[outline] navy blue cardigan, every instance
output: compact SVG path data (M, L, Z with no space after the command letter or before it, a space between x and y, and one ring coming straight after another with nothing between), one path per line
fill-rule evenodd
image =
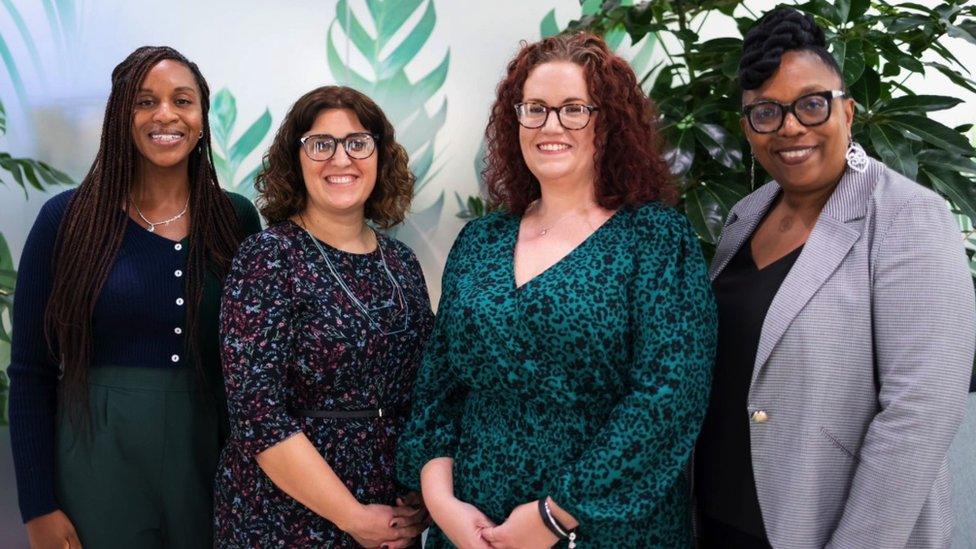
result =
M59 366L45 339L42 320L53 282L53 250L61 221L74 190L68 190L50 199L42 208L28 236L20 261L15 293L11 362L7 371L11 382L9 405L10 429L20 508L24 522L58 509L54 489L55 427ZM186 367L185 269L189 239L175 242L145 230L129 219L122 244L93 312L93 366L107 365L165 368ZM218 335L217 328L221 282L208 275L199 312L200 348L204 368L219 375ZM229 194L245 236L260 231L260 221L253 205L241 195Z

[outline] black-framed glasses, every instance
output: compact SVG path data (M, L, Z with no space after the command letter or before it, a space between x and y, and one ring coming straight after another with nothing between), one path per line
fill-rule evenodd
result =
M327 161L333 157L340 144L350 158L361 160L371 157L376 148L376 143L378 136L365 132L349 133L341 138L326 134L316 134L303 137L299 139L301 146L308 158L314 161Z
M831 90L807 94L800 97L790 104L782 104L774 101L764 100L743 107L743 114L754 132L763 134L777 132L783 125L787 113L792 113L800 124L808 127L815 126L825 123L831 116L833 99L846 96L845 92L838 90Z
M533 102L525 102L514 105L519 123L524 127L530 129L536 129L545 125L551 112L556 112L558 123L564 128L570 130L580 130L587 126L593 112L599 110L597 106L574 103L567 104L557 107L553 107Z

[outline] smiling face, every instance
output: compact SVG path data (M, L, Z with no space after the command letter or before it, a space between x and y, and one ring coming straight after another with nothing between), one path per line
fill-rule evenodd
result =
M745 119L740 121L756 158L767 172L787 190L801 192L818 191L835 184L843 174L846 165L845 154L849 143L854 104L852 99L836 98L831 100L831 115L825 123L814 126L803 126L792 113L787 113L781 127L775 132L765 134L755 133ZM814 53L800 50L783 54L779 68L761 87L743 92L743 104L747 105L768 99L785 105L808 93L842 89L842 79Z
M528 168L542 185L553 183L592 184L596 176L594 159L595 153L594 141L597 112L592 113L587 127L577 130L567 130L560 125L555 112L551 112L545 124L541 128L531 129L519 125L519 138L522 154ZM564 61L541 63L530 72L524 84L522 100L552 107L559 107L570 103L592 105L592 101L588 91L583 68L575 63Z
M140 162L143 168L150 167L165 169L186 170L189 157L200 138L200 133L203 127L203 118L198 85L190 69L176 60L163 60L152 67L143 80L135 98L132 129L132 139L141 157Z
M364 206L376 183L378 165L379 147L366 159L354 159L349 157L343 145L337 145L334 155L327 161L314 161L299 147L298 151L304 183L307 191L308 201L306 208L314 208L326 214L345 214L354 213L363 216ZM319 112L310 128L302 136L327 134L337 138L343 138L352 133L369 133L368 129L363 126L354 112L348 109L329 109Z

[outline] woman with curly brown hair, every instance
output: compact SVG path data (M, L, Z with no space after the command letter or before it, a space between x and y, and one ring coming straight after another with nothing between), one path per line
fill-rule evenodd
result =
M259 207L270 227L242 243L225 287L221 313L223 363L232 435L220 458L216 489L216 546L224 547L411 546L426 525L427 515L419 495L401 490L394 480L394 452L422 351L433 322L424 277L414 253L402 243L369 227L389 228L404 220L414 186L405 150L396 142L392 126L377 105L365 95L346 87L322 87L305 94L290 110L276 136L257 181Z
M716 328L715 312L701 250L687 220L668 204L675 198L660 154L652 105L641 90L633 71L595 35L578 34L551 38L523 47L507 67L487 128L488 153L485 174L491 199L502 209L466 226L455 243L446 265L437 320L415 387L412 416L400 441L397 472L402 482L422 492L436 526L428 538L428 547L549 547L556 543L605 547L682 547L691 543L688 493L682 476L706 407Z

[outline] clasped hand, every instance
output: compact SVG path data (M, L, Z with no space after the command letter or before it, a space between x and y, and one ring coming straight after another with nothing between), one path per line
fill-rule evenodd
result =
M447 537L460 549L548 549L558 541L557 537L545 527L538 511L538 502L531 502L516 507L501 525L495 525L490 519L474 506L468 503L454 499L451 503L443 508L433 518Z
M429 516L419 493L413 492L402 498L398 498L395 506L391 506L375 504L365 505L357 521L346 531L358 544L368 548L401 549L409 546L429 524Z

